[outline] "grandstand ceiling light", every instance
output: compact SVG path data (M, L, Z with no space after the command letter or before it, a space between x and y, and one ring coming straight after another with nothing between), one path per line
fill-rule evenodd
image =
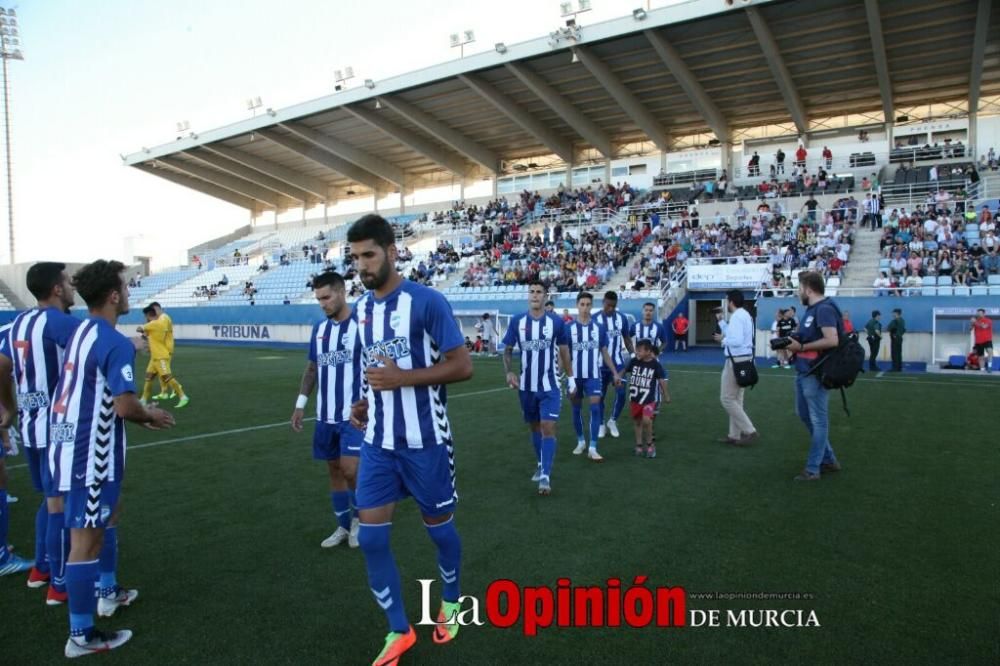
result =
M369 89L374 89L375 85L375 82L371 79L365 79L364 84L365 87Z
M506 45L502 42L495 43L495 50L501 55L506 53L508 49Z
M648 15L646 10L642 8L637 8L632 11L633 18L637 21L641 21L646 19Z

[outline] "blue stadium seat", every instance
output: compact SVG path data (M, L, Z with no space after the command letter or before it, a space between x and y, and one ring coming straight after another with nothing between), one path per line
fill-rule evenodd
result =
M988 285L996 286L1000 286L1000 275L989 275L987 279Z
M986 296L989 292L986 286L979 285L971 287L971 296Z
M937 296L937 288L935 287L926 286L921 289L921 295L926 296Z
M970 288L966 286L956 286L953 290L954 296L970 296L971 294Z
M948 360L948 366L955 368L964 368L966 360L964 356L960 355L949 355Z
M952 285L952 280L951 276L939 276L937 282L938 286L948 286Z
M934 276L924 276L922 279L922 286L934 286L938 283Z

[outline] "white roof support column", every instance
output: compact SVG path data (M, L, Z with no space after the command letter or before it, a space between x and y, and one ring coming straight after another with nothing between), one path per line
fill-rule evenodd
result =
M662 33L654 30L646 30L643 34L680 85L695 108L705 119L717 138L721 142L728 142L730 133L728 123L722 113L710 98L674 47L670 44Z
M241 164L236 163L207 151L201 150L185 151L180 154L190 157L233 175L266 188L276 193L281 194L305 203L312 198L307 192L254 170Z
M324 167L333 172L370 188L374 188L380 180L377 176L312 144L304 142L295 138L278 134L272 130L257 130L256 134L311 161ZM392 184L384 187L393 188Z
M773 36L763 17L755 6L750 6L745 9L747 15L777 86L784 100L790 115L799 133L804 136L808 130L808 125L806 112Z
M501 93L493 86L480 77L472 74L462 74L457 77L471 88L484 99L539 141L555 154L567 162L571 162L573 158L573 149L572 142L558 135L536 118Z
M533 71L524 63L508 62L504 66L513 74L530 90L557 114L583 138L608 159L613 158L614 154L613 144L606 132L593 121L586 116L539 75Z
M977 113L979 101L987 35L990 19L991 7L993 0L979 0L975 32L973 42L973 51L970 75L969 98L969 114Z
M401 187L405 185L405 176L403 171L394 165L373 155L348 144L336 138L324 134L301 123L293 122L279 124L284 128L303 139L369 172Z
M155 168L151 165L145 164L135 164L135 168L164 179L172 183L187 187L201 193L250 210L252 214L260 208L260 204L252 198L237 194L231 191L195 178L186 176L166 168Z
M883 109L885 123L892 123L894 119L894 108L891 81L886 53L878 0L865 0L865 7L870 38Z
M399 126L377 113L370 111L359 106L344 106L342 108L364 122L388 135L397 141L426 157L448 171L459 177L465 177L470 170L468 165L460 157L440 148L423 137L409 130Z
M272 191L238 177L217 171L172 157L160 157L157 161L176 171L184 173L235 193L253 199L276 209L282 207L279 195Z
M270 161L221 144L210 144L203 146L204 149L267 175L306 192L325 202L329 197L328 186L319 179L308 176L274 163Z
M464 136L413 105L398 98L380 97L376 101L402 116L407 120L475 163L479 164L495 175L499 169L499 158L497 154Z
M587 47L577 46L571 49L582 64L618 103L622 109L653 142L662 151L669 152L670 148L668 136L659 122L640 101L620 80L603 61L591 52Z

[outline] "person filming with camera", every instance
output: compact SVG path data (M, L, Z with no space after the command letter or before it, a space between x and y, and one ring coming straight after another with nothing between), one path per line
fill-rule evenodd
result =
M811 442L805 469L794 479L798 481L815 481L820 479L821 472L839 471L841 467L829 442L829 390L824 386L815 370L825 355L838 347L840 335L843 330L843 320L840 310L833 301L825 296L825 283L821 274L814 272L802 272L799 276L799 295L802 302L807 308L798 331L790 337L772 339L771 346L775 349L784 348L796 355L796 412L810 432Z

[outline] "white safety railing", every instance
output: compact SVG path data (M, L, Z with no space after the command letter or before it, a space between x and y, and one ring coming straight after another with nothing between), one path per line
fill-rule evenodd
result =
M895 149L889 152L864 152L845 155L835 154L829 159L822 157L821 150L814 147L808 150L804 165L805 171L814 175L821 168L833 175L848 171L855 172L869 169L873 172L877 172L879 165L890 164L929 162L960 158L973 159L972 150L959 144L947 150L940 146L936 149L925 150L921 147ZM771 166L775 167L773 176L780 178L790 178L796 167L802 172L802 166L796 159L794 151L786 153L783 162L777 163L776 153L759 154L759 163L755 169L748 166L754 151L749 151L742 156L742 163L733 166L732 178L736 179L772 177Z

